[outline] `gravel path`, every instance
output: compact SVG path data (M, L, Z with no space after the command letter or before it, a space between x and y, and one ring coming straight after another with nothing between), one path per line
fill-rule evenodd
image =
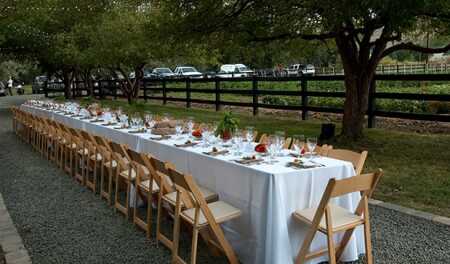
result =
M24 100L20 98L9 98L7 102L0 97L0 189L10 214L34 263L170 263L170 252L162 246L156 247L154 239L146 240L144 233L134 228L132 224L116 213L95 195L80 186L49 162L42 158L28 146L20 142L11 131L10 113L1 108L12 103L19 103ZM371 217L375 263L450 263L450 227L406 215L388 209L372 206ZM224 259L209 256L203 245L199 245L201 254L198 263L225 263ZM185 248L190 244L185 241Z

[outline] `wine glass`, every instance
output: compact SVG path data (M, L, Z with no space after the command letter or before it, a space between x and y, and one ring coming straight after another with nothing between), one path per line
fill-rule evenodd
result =
M176 136L177 139L180 139L183 131L183 127L181 122L178 121L176 124L175 128Z
M278 151L278 141L277 137L271 136L273 137L269 137L267 141L268 143L267 152L268 150L269 158L269 164L273 164L276 163L276 158Z
M299 158L302 154L302 151L304 147L305 143L305 136L303 135L294 135L294 140L295 140L293 145L294 151L298 154Z
M188 131L188 134L191 135L192 135L193 130L194 126L194 122L193 119L194 121L193 117L188 117L187 127Z
M233 137L233 146L235 153L235 155L240 155L241 153L241 149L243 141L242 133L237 128L236 130Z
M254 138L254 128L250 126L249 126L247 127L246 128L246 138L247 142L251 144L253 142Z
M307 144L309 151L311 159L313 158L315 147L316 149L317 142L317 138L315 137L308 137L307 140Z
M285 133L282 131L276 131L275 134L275 143L277 147L278 155L279 157L281 154L284 146L285 138Z

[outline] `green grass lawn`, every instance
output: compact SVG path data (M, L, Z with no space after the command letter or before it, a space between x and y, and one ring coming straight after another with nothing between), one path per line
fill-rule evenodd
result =
M373 198L450 217L450 135L409 133L378 129L366 129L366 138L357 143L341 142L329 142L336 148L348 148L356 151L369 150L369 155L366 164L365 172L373 171L377 168L382 168L385 172ZM249 114L241 113L235 113L240 120L240 127L253 126L261 133L272 133L279 130L286 131L287 135L303 134L307 136L319 136L321 121L302 121L295 119L280 118L274 115L254 117ZM132 111L149 111L155 114L167 113L176 118L191 116L200 122L207 122L218 121L223 116L223 112L217 112L209 110L191 109L180 107L140 103L130 107L122 101L105 100L100 102L106 106L127 108ZM341 125L337 124L337 133Z

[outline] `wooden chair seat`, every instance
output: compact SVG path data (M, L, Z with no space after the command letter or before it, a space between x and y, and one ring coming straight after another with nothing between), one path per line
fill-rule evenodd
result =
M142 189L146 190L148 193L150 189L150 180L147 180L143 181L139 183L139 187L144 188ZM159 192L159 188L158 184L154 181L153 180L152 193L157 193Z
M102 155L99 153L96 154L98 155L93 154L95 155L91 155L90 159L93 161L97 160L98 161L102 161Z
M222 201L217 201L209 204L208 203L208 207L212 214L217 224L219 224L238 217L242 214L240 210ZM181 216L190 223L194 225L195 219L194 221L196 208L191 208L181 212ZM200 210L199 215L198 226L208 225L208 221Z
M119 173L120 176L128 179L129 178L129 174L130 170L126 170ZM137 174L135 169L133 168L131 168L131 180L134 180L136 178ZM149 171L146 167L142 167L145 175L148 176L150 172Z
M110 168L112 165L112 168L116 168L117 166L117 162L114 160L106 162L105 161L104 165L106 168Z
M332 226L333 232L336 232L340 230L359 225L363 223L362 217L357 215L342 207L330 203L329 205L331 215L333 219ZM294 213L294 217L301 221L311 224L312 223L317 210L317 206L312 208L308 208L303 210L298 210ZM319 224L319 230L326 234L327 230L326 220L323 215Z
M203 196L208 203L213 202L218 200L218 194L204 187L199 186L200 191ZM168 202L173 205L177 204L176 203L176 197L177 193L176 191L167 194L163 196L163 200L167 201ZM183 206L184 206L183 201L181 201L182 205Z
M89 150L86 148L82 149L81 149L77 151L79 153L77 154L84 155L85 156L89 154Z

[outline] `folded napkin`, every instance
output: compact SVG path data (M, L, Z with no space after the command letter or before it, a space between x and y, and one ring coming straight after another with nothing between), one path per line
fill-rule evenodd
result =
M256 164L261 162L265 160L262 159L238 159L240 160L235 160L235 162L240 163L238 164L249 165Z
M117 123L116 122L113 122L109 123L104 123L100 125L106 126L110 126L117 125Z
M135 134L141 133L145 133L146 132L145 129L139 129L137 130L132 130L128 131L128 133Z
M170 139L170 136L166 135L167 136L155 137L150 137L151 140L154 140L158 141Z
M220 150L222 151L218 151L202 152L207 155L214 156L223 155L229 153L229 151L227 150Z
M114 129L125 129L128 127L117 126L115 127L112 128Z
M308 169L313 168L322 167L321 165L317 164L308 164L308 165L304 163L298 162L289 162L285 165L288 167L291 167L299 169Z
M189 147L197 145L199 143L193 142L189 143L179 144L173 144L177 147Z

